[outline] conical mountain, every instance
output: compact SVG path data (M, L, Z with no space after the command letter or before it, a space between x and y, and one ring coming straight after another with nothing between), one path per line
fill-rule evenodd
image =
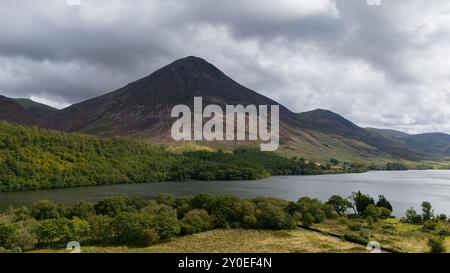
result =
M201 58L190 56L176 61L158 70L146 77L131 83L115 91L69 107L57 113L53 118L53 123L56 127L66 131L78 131L108 135L133 135L146 136L158 139L168 139L171 125L173 121L170 117L170 113L174 105L182 104L193 106L194 97L198 96L203 97L203 105L216 104L223 106L227 104L234 105L240 104L245 105L278 105L278 103L247 88L237 83L214 66ZM280 114L283 119L293 118L294 114L284 107L280 105Z

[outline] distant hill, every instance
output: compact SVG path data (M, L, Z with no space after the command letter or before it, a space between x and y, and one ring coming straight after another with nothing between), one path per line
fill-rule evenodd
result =
M35 118L39 119L43 121L47 120L50 115L55 113L59 110L57 109L52 107L41 103L36 102L30 99L22 98L15 98L14 101L15 101L25 109Z
M31 126L38 125L43 126L44 124L35 117L27 110L23 106L13 99L8 98L4 96L0 96L0 120L7 121L11 123L16 123L18 124Z
M389 130L377 129L369 128L368 131L373 133L373 134L382 136L390 139L403 146L403 145L407 146L411 150L416 151L431 159L442 158L450 156L450 135L442 133L437 133L415 134L412 135L397 131Z
M105 136L113 136L117 135L148 138L156 142L163 143L171 143L170 129L174 120L170 116L171 109L177 104L193 105L194 96L203 96L203 104L234 105L240 104L273 105L278 103L241 85L214 66L201 58L190 56L176 61L154 72L148 76L127 85L117 90L89 100L75 104L59 111L27 101L19 100L20 104L31 115L27 115L29 120L44 120L53 128L70 132L81 132ZM280 121L281 153L291 156L300 156L316 160L325 160L335 158L346 161L366 161L364 162L403 160L418 161L426 159L435 160L443 160L450 156L450 136L445 134L433 134L411 135L391 130L368 129L362 128L341 116L330 111L320 109L296 114L280 104ZM224 145L235 145L240 143L231 142Z

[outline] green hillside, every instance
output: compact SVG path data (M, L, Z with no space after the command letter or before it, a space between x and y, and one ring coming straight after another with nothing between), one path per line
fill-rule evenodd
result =
M233 152L208 152L204 151L177 153L171 152L164 147L150 144L142 140L115 137L111 138L101 138L87 135L67 133L36 128L32 128L0 122L0 191L32 190L125 183L137 183L163 181L180 181L192 179L199 180L247 180L263 178L272 175L287 174L315 174L328 171L311 162L307 162L302 159L290 159L271 153L264 153L257 150L237 150Z

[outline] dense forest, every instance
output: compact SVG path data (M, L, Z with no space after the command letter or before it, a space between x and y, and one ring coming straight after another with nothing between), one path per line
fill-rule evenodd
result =
M167 151L163 146L153 145L145 141L118 137L110 138L101 138L88 135L68 133L37 128L32 128L0 122L0 191L32 190L126 183L136 183L166 181L205 180L247 180L264 178L273 175L308 174L316 174L323 173L329 166L320 166L315 163L296 158L288 159L269 152L261 152L257 150L237 150L233 152L204 152L200 151L178 154Z

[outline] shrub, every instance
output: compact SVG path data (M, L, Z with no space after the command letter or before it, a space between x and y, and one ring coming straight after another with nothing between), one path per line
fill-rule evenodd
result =
M442 221L446 221L447 219L447 215L443 214L439 214L438 217L438 219Z
M393 208L389 201L388 201L384 195L379 195L379 198L376 204L377 207L385 208L390 211L392 212L393 210Z
M314 222L315 220L313 216L309 213L305 213L304 215L303 213L302 222L302 226L306 227L310 227Z
M160 241L160 237L158 232L156 229L152 228L151 228L143 231L142 237L140 240L139 245L145 246L149 246L159 242Z
M298 209L301 213L303 215L307 213L309 213L314 219L314 223L319 223L323 222L326 218L325 212L322 209L323 206L321 202L317 199L312 199L308 197L301 197L297 203L298 205Z
M145 240L146 234L149 230L153 229L154 221L154 217L146 214L135 212L122 212L113 218L110 226L113 233L115 239L118 243L126 245L145 246Z
M175 199L173 195L169 194L159 194L156 200L158 203L168 205L166 206L174 207L175 203Z
M422 230L427 231L432 231L436 230L438 225L437 224L435 221L429 220L427 221L423 224Z
M444 241L442 238L438 238L434 237L435 238L430 238L428 242L428 246L430 247L430 252L435 253L441 253L446 252L445 245L444 246Z
M66 243L70 241L75 241L82 242L87 241L90 237L90 227L89 223L85 220L80 219L76 217L71 220L64 218L50 219L39 221L37 226L36 231L38 238L39 243L44 244L50 245L57 242L61 242Z
M113 197L107 198L100 201L93 206L97 214L107 215L114 216L122 212L130 212L139 210L146 206L148 202L141 198L132 198L125 196L117 196Z
M206 210L209 214L214 217L217 227L227 227L233 219L233 207L239 200L237 197L225 195L217 195L201 194L192 198L190 203L193 208Z
M60 240L66 236L68 227L67 223L68 219L64 218L58 218L56 219L49 219L43 220L38 222L38 225L36 231L38 238L38 243L45 245L49 245L54 243Z
M440 229L438 233L440 236L445 237L450 236L450 229Z
M61 216L62 209L59 206L52 202L48 200L41 200L43 201L38 201L33 204L31 208L31 216L37 220L41 220L52 219L57 218Z
M348 209L352 207L352 204L346 199L338 195L333 195L335 196L330 197L330 199L325 203L333 206L334 210L340 214L342 214L346 212L347 210Z
M159 238L162 240L168 240L173 237L180 233L180 227L177 215L175 210L167 206L163 205L154 216L154 228L158 233Z
M256 216L257 222L257 227L264 229L290 229L295 228L296 224L292 216L285 212L283 208L275 205L269 201L265 201L267 202L262 202L258 203L257 208Z
M255 227L256 223L256 204L250 201L246 200L244 200L237 202L233 207L233 222L235 222L237 226L239 226L247 228Z
M349 222L348 217L347 219L346 215L342 216L339 218L339 223L342 224L347 225Z
M66 232L63 237L62 239L66 241L67 242L74 241L81 242L79 243L89 240L91 231L89 223L85 220L80 219L76 217L75 217L71 220L66 221L66 223L67 227L65 228Z
M324 204L322 208L323 211L327 219L336 219L340 216L339 215L336 210L332 206L328 204Z
M354 231L360 231L362 227L362 225L358 223L354 223L350 222L347 224L347 228L348 226L349 230Z
M189 212L192 208L190 204L191 202L192 197L176 197L174 201L174 207L177 211L177 216L178 214L179 219L183 218L185 214Z
M16 231L11 240L11 248L19 248L24 251L32 250L35 246L38 241L37 236L35 230L38 223L34 219L30 219L22 221L15 223Z
M422 217L423 221L427 221L432 219L434 218L434 214L432 208L432 206L430 202L424 201L421 206L422 206Z
M17 231L16 227L14 225L10 224L0 223L0 246L7 248L9 248Z
M87 218L87 220L90 226L92 239L96 241L97 242L104 242L102 243L109 241L113 236L110 226L112 219L111 217L104 215L91 215L91 216Z
M359 215L365 214L364 213L366 209L369 205L375 205L375 202L373 198L368 195L364 194L363 194L360 191L352 193L351 198L353 200L356 211Z
M90 216L95 214L96 212L92 203L86 202L80 202L67 209L67 216L68 218L72 218L77 217L81 219L86 219Z
M414 224L418 224L422 223L422 216L417 213L413 208L411 208L406 211L404 220L408 223Z
M377 206L372 204L370 204L366 209L364 213L364 216L369 217L376 221L380 219L384 219L389 217L391 215L391 211L386 208Z
M365 238L360 235L349 232L347 232L343 235L343 239L350 242L353 242L361 244L367 244L369 242L367 238Z
M201 232L209 230L213 228L213 220L209 215L207 211L203 210L194 209L185 215L181 221L180 226L181 224L181 233L184 234L192 234Z

